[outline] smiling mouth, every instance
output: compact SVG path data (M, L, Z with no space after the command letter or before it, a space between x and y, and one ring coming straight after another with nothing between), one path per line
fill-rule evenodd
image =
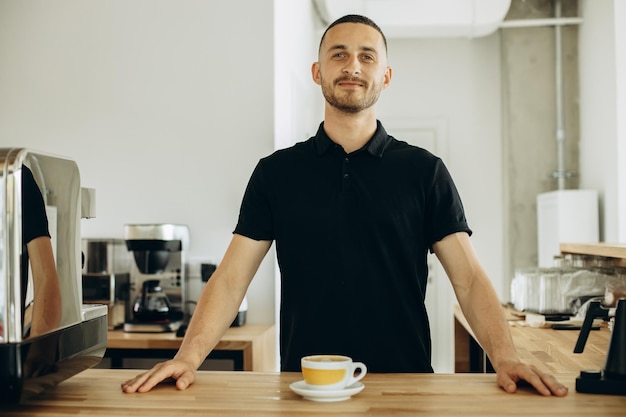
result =
M363 81L359 79L349 78L343 78L345 79L341 79L337 80L336 84L341 86L350 87L364 87L366 83Z

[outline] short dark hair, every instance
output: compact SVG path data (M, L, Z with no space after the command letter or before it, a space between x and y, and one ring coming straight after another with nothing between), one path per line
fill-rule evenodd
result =
M321 51L321 47L327 32L333 27L339 24L346 23L356 23L368 25L378 31L382 37L384 44L385 48L385 52L387 52L387 42L386 38L384 34L380 28L374 21L367 17L360 15L353 14L349 14L344 16L337 19L328 26L324 32L321 38L319 48Z

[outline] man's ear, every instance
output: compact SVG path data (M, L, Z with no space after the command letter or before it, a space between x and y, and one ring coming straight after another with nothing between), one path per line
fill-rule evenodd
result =
M316 84L321 85L320 66L319 62L314 62L312 65L311 69L312 77L313 80Z
M387 67L385 72L384 77L383 88L386 89L390 84L392 77L392 72L393 72L391 67Z

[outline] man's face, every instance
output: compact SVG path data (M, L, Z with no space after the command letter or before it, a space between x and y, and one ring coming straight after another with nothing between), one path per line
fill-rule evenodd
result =
M328 104L341 111L349 113L355 113L369 108L376 103L382 90L388 86L391 79L391 69L387 66L386 51L382 37L377 30L365 24L353 23L341 23L328 30L322 43L319 54L319 61L313 64L312 71L314 81L321 85L323 94Z

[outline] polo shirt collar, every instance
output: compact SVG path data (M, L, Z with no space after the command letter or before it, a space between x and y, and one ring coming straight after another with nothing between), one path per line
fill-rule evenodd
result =
M366 151L371 155L379 158L383 156L384 151L391 140L391 137L386 132L381 122L377 120L377 127L376 131L370 140L361 149ZM330 139L323 128L324 124L322 121L314 138L314 142L317 154L320 155L324 154L330 148L338 145Z

